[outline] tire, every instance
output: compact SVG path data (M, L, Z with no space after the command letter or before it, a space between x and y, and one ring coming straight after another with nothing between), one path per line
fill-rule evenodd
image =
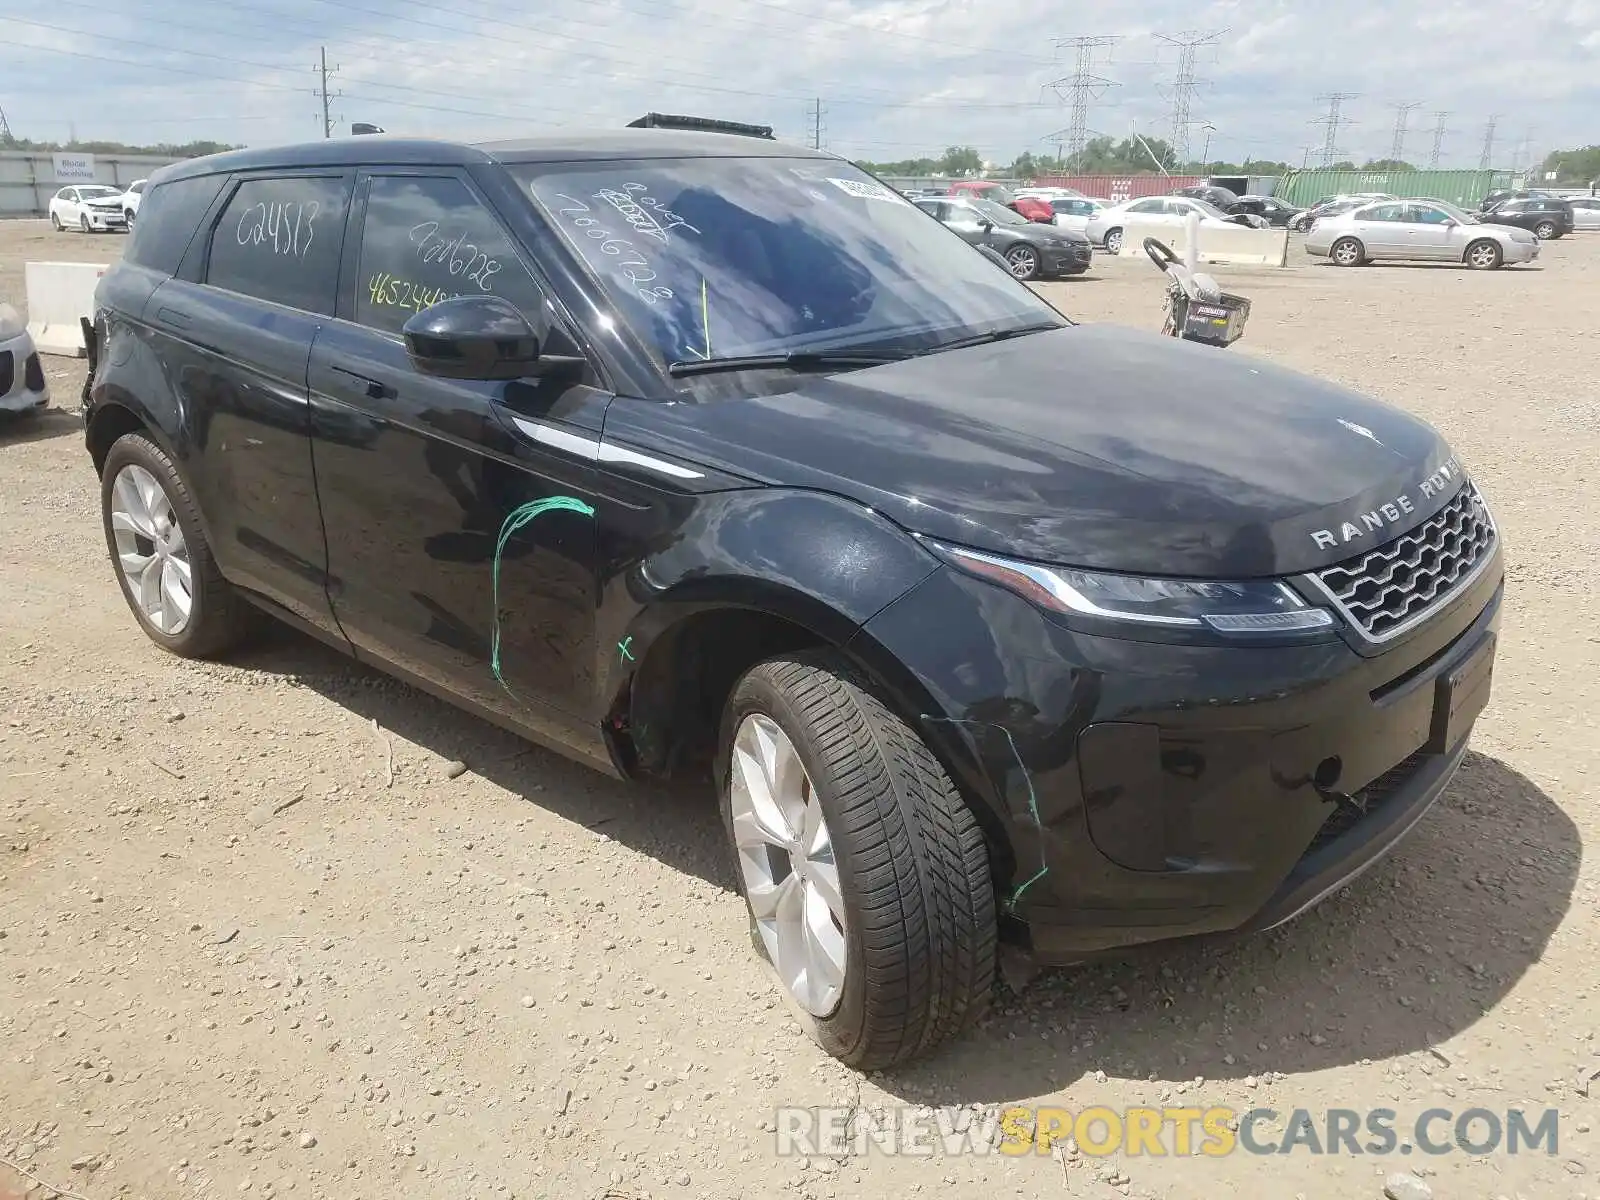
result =
M144 434L129 432L111 446L104 463L101 486L103 526L109 554L125 599L147 635L163 649L187 658L211 658L238 644L257 625L254 613L223 578L209 550L194 502L168 456ZM135 591L124 563L124 553L160 567L152 583L157 586L161 612L153 614ZM181 591L182 568L172 566L177 560L186 563L189 580L189 609L185 615L172 593ZM125 542L119 549L119 533Z
M1503 254L1498 244L1490 239L1481 239L1470 244L1465 251L1464 260L1469 267L1480 270L1498 269L1503 264Z
M85 213L80 216L80 228L82 233L87 234L93 233L89 219Z
M1123 231L1119 228L1114 228L1107 231L1103 240L1103 245L1106 252L1115 255L1120 253L1121 244Z
M51 223L55 232L60 232L64 229L58 214L53 211L50 214Z
M1005 254L1008 266L1013 276L1022 281L1029 281L1038 277L1041 267L1041 258L1036 248L1025 243L1020 243L1011 247Z
M1366 256L1361 242L1354 237L1344 237L1334 242L1329 251L1329 258L1336 265L1343 267L1353 267L1362 265Z
M1556 228L1553 222L1548 221L1544 221L1537 224L1533 231L1536 237L1542 240L1550 240L1556 236Z
M136 219L136 212L131 209L125 209L124 213L127 230L131 231Z
M754 667L736 685L723 714L717 769L723 812L757 951L772 968L790 1010L812 1038L833 1057L860 1071L882 1070L921 1056L965 1030L985 1013L992 995L997 953L996 901L984 838L971 812L934 756L909 725L889 711L847 661L827 652L773 658ZM815 828L828 853L793 857L802 840L787 833L789 850L776 848L771 822L756 819L760 796L778 791L760 783L767 748L787 749L781 760L804 769L776 773L792 785L783 789L816 824L794 817L803 828ZM780 940L786 905L774 899L767 920L757 919L751 891L777 898L788 889L790 937ZM829 968L811 969L825 943ZM820 920L822 933L792 932L802 921L814 928ZM807 963L802 985L794 962Z

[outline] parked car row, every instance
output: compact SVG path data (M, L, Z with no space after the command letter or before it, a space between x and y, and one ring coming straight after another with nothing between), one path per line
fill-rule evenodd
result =
M87 233L130 229L136 220L140 199L147 184L147 180L137 180L126 189L104 184L81 184L62 187L51 200L48 210L53 228L57 231L72 229Z

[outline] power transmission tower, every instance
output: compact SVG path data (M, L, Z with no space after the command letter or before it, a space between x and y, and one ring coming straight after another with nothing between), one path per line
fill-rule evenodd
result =
M321 104L321 119L325 138L331 138L334 125L337 119L331 112L330 105L332 100L342 96L342 92L330 93L328 89L329 75L337 73L340 68L336 65L330 68L327 62L326 47L321 47L320 64L315 69L319 71L319 86L313 94L319 96Z
M1326 102L1329 106L1327 116L1311 123L1325 125L1326 130L1322 151L1322 160L1321 164L1324 168L1331 167L1338 157L1338 136L1341 126L1356 123L1341 113L1344 102L1357 98L1359 93L1334 92L1315 97L1320 102Z
M15 140L10 127L3 108L0 108L0 145L8 146L12 144Z
M808 122L811 128L814 149L822 150L825 129L824 122L826 111L824 104L820 97L815 99L808 108Z
M1172 130L1171 143L1176 160L1180 163L1187 162L1189 149L1190 103L1201 82L1196 78L1194 69L1198 50L1202 47L1216 44L1229 30L1225 29L1209 33L1186 32L1176 36L1154 34L1155 39L1178 48L1178 61L1172 89Z
M1535 132L1532 128L1528 128L1520 139L1511 165L1514 171L1521 171L1525 177L1532 175L1534 167L1532 159L1532 152ZM1533 181L1525 178L1525 185L1531 185Z
M1493 114L1487 121L1480 157L1479 170L1488 170L1492 168L1492 162L1496 128L1499 114Z
M1421 106L1420 102L1402 102L1392 105L1396 113L1396 119L1390 157L1392 161L1399 162L1404 161L1404 152L1410 113Z
M1119 38L1113 36L1087 36L1056 40L1057 49L1071 47L1075 53L1075 68L1073 74L1052 81L1048 86L1070 101L1069 123L1066 130L1050 137L1063 139L1066 151L1071 155L1074 173L1078 172L1079 163L1087 138L1087 119L1090 102L1100 97L1107 89L1117 86L1116 82L1095 73L1095 63L1097 52L1111 48ZM1058 157L1065 158L1058 143Z
M1440 161L1442 144L1447 131L1445 123L1450 114L1446 111L1436 111L1434 114L1436 122L1434 131L1432 147L1429 162L1430 169L1437 169Z

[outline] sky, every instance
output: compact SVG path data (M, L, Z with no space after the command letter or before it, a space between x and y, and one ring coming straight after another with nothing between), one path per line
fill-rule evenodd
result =
M8 0L0 9L0 103L17 137L180 143L201 138L256 145L305 140L323 133L316 66L326 46L337 133L366 120L393 132L483 141L586 126L615 127L649 110L753 121L850 157L883 161L938 154L949 144L972 145L1002 164L1024 150L1048 152L1071 117L1061 80L1077 69L1073 51L1057 41L1080 37L1116 38L1095 60L1094 73L1111 82L1087 109L1090 133L1173 137L1173 87L1181 53L1167 38L1218 36L1196 50L1188 126L1191 154L1236 161L1253 156L1316 165L1323 151L1328 92L1346 92L1336 156L1361 161L1390 155L1398 105L1411 103L1404 156L1426 166L1442 111L1441 167L1477 167L1489 118L1496 117L1495 166L1521 167L1549 150L1600 143L1600 0L1396 4L1389 0L1215 0L1130 0L1068 5L1055 0L547 0L525 7L474 0L264 0L225 5L173 0L59 0L30 7Z

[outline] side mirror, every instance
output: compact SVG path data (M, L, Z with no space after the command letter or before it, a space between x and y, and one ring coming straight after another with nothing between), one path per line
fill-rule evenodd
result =
M511 380L550 373L554 369L585 361L567 356L541 355L540 338L526 317L506 299L491 295L476 295L444 300L410 317L401 330L411 363L420 373L437 377L468 380Z
M994 227L994 223L990 220L986 218L979 218L979 228L986 234L992 231Z

